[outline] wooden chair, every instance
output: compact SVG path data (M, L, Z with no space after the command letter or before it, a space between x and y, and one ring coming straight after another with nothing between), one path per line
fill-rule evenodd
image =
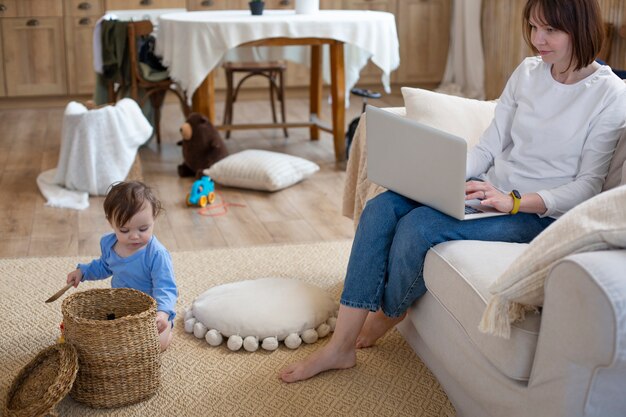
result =
M277 123L274 94L276 95L281 104L281 111L282 123L286 123L285 108L284 83L284 73L286 69L286 63L282 61L273 61L271 62L256 62L248 63L226 62L222 65L225 71L227 88L226 93L226 98L223 122L224 125L231 125L233 120L233 106L242 85L246 80L254 76L262 76L268 79L269 83L269 91L273 122ZM234 87L234 77L235 73L247 73L238 83ZM283 127L284 137L289 138L287 128ZM226 140L230 137L231 130L226 129Z
M130 64L130 97L139 103L141 108L146 100L150 99L154 112L154 119L157 142L160 146L161 140L160 128L161 110L167 92L171 91L177 96L180 102L182 110L186 118L191 112L186 95L179 85L170 78L158 81L152 81L145 79L139 65L139 55L137 47L140 40L145 40L153 31L153 24L148 20L143 21L128 22L128 52Z

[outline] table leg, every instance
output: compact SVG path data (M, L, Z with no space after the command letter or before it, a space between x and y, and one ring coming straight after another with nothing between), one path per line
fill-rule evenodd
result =
M321 67L322 59L322 45L311 45L311 59L310 82L310 89L309 93L310 105L310 118L313 120L319 120L320 116L322 99L322 71ZM317 125L312 125L310 128L310 136L311 140L319 140L319 129Z
M212 124L215 124L215 83L213 70L207 76L202 83L194 93L192 99L192 111L204 114Z
M334 145L336 161L340 162L344 161L346 157L345 152L345 79L344 56L344 42L336 41L330 44L331 87L333 121L332 119Z

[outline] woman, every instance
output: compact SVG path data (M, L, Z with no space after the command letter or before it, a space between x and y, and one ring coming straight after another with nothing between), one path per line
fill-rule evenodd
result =
M511 76L496 107L494 119L476 147L468 155L466 178L477 178L466 182L466 199L481 199L482 203L512 215L460 221L390 191L385 192L367 203L357 229L349 262L335 331L329 343L302 361L289 366L278 374L284 382L293 382L309 378L325 370L350 368L356 364L356 348L370 347L390 329L403 319L409 306L426 291L422 273L425 256L430 247L445 241L465 239L527 243L569 209L600 192L619 135L626 124L626 86L608 67L594 62L605 36L597 0L528 0L523 13L525 39L538 55L524 60Z

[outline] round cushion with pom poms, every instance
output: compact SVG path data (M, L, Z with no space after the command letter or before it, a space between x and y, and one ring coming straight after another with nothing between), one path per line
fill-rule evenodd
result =
M226 339L228 348L234 352L242 348L250 353L260 348L269 351L277 350L281 341L290 349L297 349L303 342L309 344L328 335L334 328L337 305L330 295L323 289L296 279L280 278L262 278L260 279L236 282L213 287L196 298L191 306L186 311L184 317L185 331L199 338L204 338L210 346L219 346Z

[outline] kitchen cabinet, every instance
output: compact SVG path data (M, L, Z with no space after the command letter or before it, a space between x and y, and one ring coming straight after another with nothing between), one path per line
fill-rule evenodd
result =
M92 94L95 88L96 78L93 68L93 31L97 21L104 13L103 0L65 0L65 7L66 15L64 20L66 40L68 83L69 94Z
M93 69L93 30L96 23L106 10L118 10L172 8L186 8L191 11L238 9L248 10L248 0L0 0L0 53L3 59L0 69L0 97L67 95L91 95L95 86L95 75ZM392 76L392 82L403 85L410 84L435 84L441 80L445 68L449 39L449 26L451 11L451 0L320 0L320 9L379 10L395 14L400 44L401 65ZM309 82L309 68L289 61L285 84L290 87L307 87ZM380 85L381 70L371 63L362 70L359 85ZM265 9L294 9L296 0L266 0ZM215 83L218 89L225 86L223 70L216 71ZM263 78L245 84L249 87L266 88L267 83Z
M186 8L187 6L186 0L105 0L105 10L118 10L141 9L177 8ZM224 1L222 0L214 0L217 1Z
M65 55L65 38L63 28L63 6L61 0L20 0L14 1L2 2L0 9L4 8L4 12L0 18L4 70L5 92L7 96L62 95L67 93L67 85Z

